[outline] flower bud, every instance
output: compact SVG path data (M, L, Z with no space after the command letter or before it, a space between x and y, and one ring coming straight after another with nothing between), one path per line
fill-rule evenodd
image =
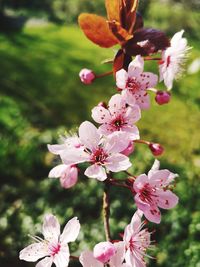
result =
M135 142L131 141L126 149L121 152L123 154L126 156L128 156L133 153L134 149L134 143Z
M67 189L72 187L77 183L78 179L78 168L75 166L68 166L68 167L65 172L64 171L60 178L60 183L63 188Z
M155 98L156 102L160 105L166 104L169 103L171 98L171 94L169 92L165 91L158 91Z
M95 78L95 75L92 70L86 69L87 68L83 69L82 69L79 74L79 76L82 82L87 85L91 84Z
M163 154L164 150L164 149L160 144L156 143L150 143L149 147L151 151L154 156L159 156Z
M116 249L114 245L110 242L101 242L96 245L95 246L93 250L93 254L94 258L95 258L99 261L103 263L103 264L108 262L112 256L116 253Z

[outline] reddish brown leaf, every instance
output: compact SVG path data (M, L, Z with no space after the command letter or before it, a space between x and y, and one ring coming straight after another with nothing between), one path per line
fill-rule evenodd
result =
M138 30L134 33L134 37L130 40L128 41L124 47L126 51L129 55L136 55L141 54L139 55L145 56L158 52L159 50L163 50L167 48L170 45L168 37L166 36L164 32L154 29L147 29L143 28Z
M78 21L81 28L87 37L89 39L96 44L102 47L108 48L113 46L119 42L117 40L110 30L108 24L104 18L100 16L93 14L84 13L79 16Z
M132 59L131 56L128 55L124 53L122 49L120 49L117 53L114 60L113 65L113 72L115 76L115 73L123 68L127 70L128 66Z
M134 27L134 31L138 30L139 29L143 28L144 24L143 22L143 18L141 14L138 12L136 14L136 21Z
M138 0L121 0L122 2L121 17L122 25L130 34L131 32L132 34L136 19L136 12L138 4Z
M120 22L120 10L121 0L105 0L105 5L106 7L108 20L111 21L116 20L114 21Z
M111 32L112 30L113 35L118 39L119 43L123 44L129 40L134 36L130 34L123 28L122 27L118 22L114 21L110 21L108 22Z

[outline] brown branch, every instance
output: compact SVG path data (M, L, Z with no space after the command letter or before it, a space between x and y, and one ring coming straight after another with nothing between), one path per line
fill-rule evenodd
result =
M113 75L113 71L110 71L102 74L96 75L95 74L95 78L100 78L111 75L112 73Z
M79 257L71 255L70 254L70 259L73 260L79 260Z
M104 225L104 229L107 242L111 240L110 229L109 221L110 211L109 194L109 187L110 187L109 183L105 182L105 187L103 197L103 215Z

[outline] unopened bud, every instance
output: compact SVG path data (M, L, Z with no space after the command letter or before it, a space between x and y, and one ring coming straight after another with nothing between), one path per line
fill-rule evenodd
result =
M134 149L134 143L135 142L131 141L126 149L121 152L123 154L126 156L128 156L133 153Z
M85 68L86 69L82 69L79 74L79 76L81 80L83 83L88 85L92 83L95 78L95 75L93 71Z
M169 92L165 91L158 91L155 98L156 102L160 105L166 104L169 103L171 98L171 94Z
M149 147L151 151L154 156L159 156L163 154L164 150L164 149L160 144L156 143L150 143Z
M94 258L95 258L99 261L103 263L103 264L108 262L111 258L112 257L113 257L116 252L115 246L110 242L101 242L96 245L95 246L93 250L93 254Z

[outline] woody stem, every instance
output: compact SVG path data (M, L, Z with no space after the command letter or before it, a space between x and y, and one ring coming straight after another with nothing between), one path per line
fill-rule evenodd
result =
M111 75L112 73L113 75L113 71L109 71L111 72L102 73L104 74L95 75L95 78L100 78Z
M159 61L163 59L158 57L159 58L146 57L144 57L144 60L148 60L147 61L152 60Z
M105 187L103 197L103 215L104 225L104 229L107 242L111 240L110 229L109 221L110 211L109 195L109 191L110 185L107 183L105 183Z
M143 144L150 145L150 142L149 141L141 140L134 140L135 143L139 143Z

